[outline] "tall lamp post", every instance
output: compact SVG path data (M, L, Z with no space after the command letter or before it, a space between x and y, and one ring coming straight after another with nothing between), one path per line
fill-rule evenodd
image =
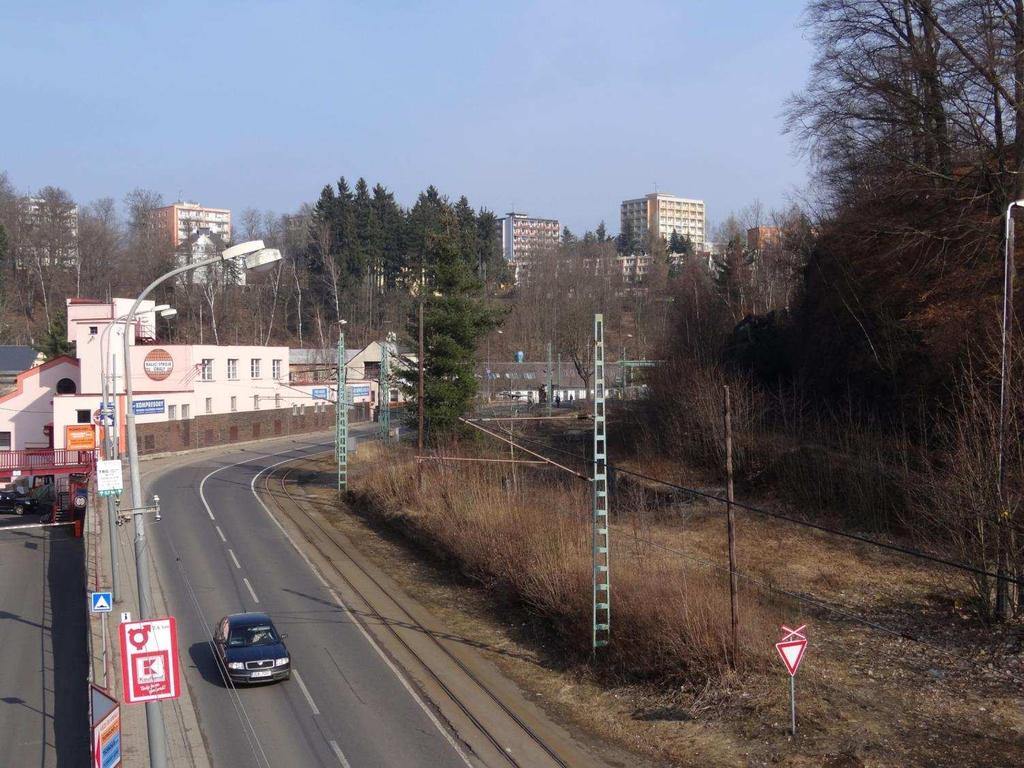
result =
M1011 202L1006 208L1004 240L1004 289L1002 315L1001 350L1000 399L998 437L997 481L998 489L997 528L1003 528L1007 520L1008 506L1005 490L1005 437L1010 371L1009 351L1013 320L1013 303L1015 268L1014 249L1014 228L1012 213L1014 207L1024 207L1024 199ZM1001 534L997 540L996 616L1006 619L1008 612L1008 585L1006 581L1006 544Z
M129 335L126 331L123 339L126 403L126 426L134 518L136 574L138 588L140 619L153 618L153 610L149 588L148 553L145 543L143 516L141 478L138 457L138 448L132 399L133 395ZM124 329L131 327L140 303L161 283L186 272L243 258L247 269L257 272L269 268L281 259L279 250L265 248L262 239L243 243L227 249L219 255L174 269L156 279L141 292L126 316ZM166 742L162 714L157 701L145 703L151 768L166 768Z
M105 429L104 452L105 458L109 460L116 456L114 427L116 422L112 413L108 416L111 422L107 423L108 414L106 412L109 399L116 396L116 386L112 382L108 390L108 372L112 370L116 371L116 356L112 365L109 361L111 349L109 344L105 349L104 344L110 331L116 324L124 323L128 316L124 315L112 320L104 329L100 337L101 369L101 420ZM117 560L116 512L114 498L107 496L107 516L110 553L112 600L119 602L121 595L119 574ZM163 317L171 317L178 312L167 305L158 305L153 309Z

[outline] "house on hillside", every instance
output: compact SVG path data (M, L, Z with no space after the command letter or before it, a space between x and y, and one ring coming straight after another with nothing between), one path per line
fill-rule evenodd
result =
M24 371L45 361L45 356L30 346L10 345L0 345L0 394L4 394L15 388L17 376Z

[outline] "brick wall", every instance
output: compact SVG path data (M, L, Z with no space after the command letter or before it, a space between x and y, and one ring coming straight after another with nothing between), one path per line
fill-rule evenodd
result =
M178 451L274 437L323 431L333 428L335 421L334 405L326 404L324 411L317 413L312 406L307 406L301 414L288 408L210 415L201 415L191 419L137 425L139 455ZM349 423L368 420L368 408L361 404L349 409Z

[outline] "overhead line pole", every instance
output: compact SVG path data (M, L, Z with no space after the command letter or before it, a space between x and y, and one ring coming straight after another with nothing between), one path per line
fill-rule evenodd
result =
M607 458L607 441L605 411L605 356L603 314L594 314L594 358L595 370L592 499L593 626L592 631L592 650L607 646L610 638L610 553L608 505Z
M345 345L344 332L339 330L337 375L338 379L336 402L336 433L335 438L337 473L337 488L340 493L347 490L347 439L348 435L346 370L345 363Z

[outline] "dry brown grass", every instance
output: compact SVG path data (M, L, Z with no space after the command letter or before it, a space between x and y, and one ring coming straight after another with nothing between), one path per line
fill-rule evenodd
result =
M424 493L416 493L416 478L404 449L394 448L382 471L369 474L356 489L362 500L398 523L433 551L456 562L463 573L487 587L499 599L520 605L542 620L564 649L579 661L588 657L591 628L591 559L590 494L587 484L555 479L533 470L518 468L515 479L508 465L436 464L424 468ZM773 631L765 615L752 604L744 609L738 653L732 651L727 580L649 545L649 533L634 517L614 523L612 611L615 630L611 652L602 655L604 670L624 679L701 680L730 670L756 668L768 661L761 638Z

